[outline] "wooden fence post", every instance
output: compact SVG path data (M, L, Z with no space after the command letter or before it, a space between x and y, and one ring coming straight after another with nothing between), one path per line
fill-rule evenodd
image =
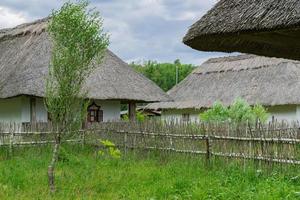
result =
M170 150L174 149L173 148L173 139L171 135L170 137Z
M124 136L124 153L126 156L127 152L127 134L125 131Z
M13 150L14 136L14 130L11 129L10 131L11 131L9 139L9 155L12 156L13 154Z
M211 144L212 146L211 141L211 139L209 135L207 135L206 138L206 158L209 163L212 154L211 149Z
M137 148L136 142L136 138L137 136L138 135L134 134L133 147L133 148Z
M82 131L82 135L81 142L83 148L85 145L85 130Z

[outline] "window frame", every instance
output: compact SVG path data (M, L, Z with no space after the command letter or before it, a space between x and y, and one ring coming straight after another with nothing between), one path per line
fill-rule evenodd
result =
M98 106L94 101L89 107L88 105L87 112L88 112L87 115L87 122L90 123L98 123L103 122L103 110L101 110L101 106Z

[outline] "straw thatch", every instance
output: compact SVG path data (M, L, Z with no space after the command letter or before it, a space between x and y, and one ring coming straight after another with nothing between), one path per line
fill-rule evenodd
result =
M194 24L190 28L183 40L185 44L195 49L206 51L241 52L274 57L279 57L300 60L300 0L220 0L210 11Z
M189 76L167 93L175 100L172 102L167 102L155 103L148 105L148 108L155 109L187 109L189 108L198 109L211 107L213 103L219 100L228 107L236 98L240 97L246 100L249 104L253 105L257 103L267 106L294 104L300 104L300 62L291 60L274 58L261 57L253 55L240 55L236 56L210 59L202 65L194 70Z
M45 94L45 80L48 73L48 69L51 53L51 45L48 34L45 30L47 26L47 19L43 19L35 22L21 25L11 29L6 29L0 30L0 98L6 98L21 95L29 95L43 97ZM132 68L111 52L108 49L104 61L93 73L88 79L85 87L88 89L88 97L93 99L108 100L121 100L125 101L130 100L144 102L167 101L168 97L159 87L142 75L135 72Z

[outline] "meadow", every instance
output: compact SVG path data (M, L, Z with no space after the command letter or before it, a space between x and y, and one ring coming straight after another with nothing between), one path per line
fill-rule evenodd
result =
M137 152L129 152L118 159L107 156L99 156L94 147L87 146L83 147L74 145L64 145L60 155L60 159L56 171L57 192L52 196L49 192L47 182L47 168L50 158L51 146L18 148L14 149L14 155L10 157L7 149L1 148L0 153L0 199L118 199L175 199L207 199L212 200L233 199L300 199L300 169L295 167L283 168L279 166L269 169L263 165L259 166L255 163L249 163L243 166L243 161L213 160L214 164L209 164L200 156L143 151Z

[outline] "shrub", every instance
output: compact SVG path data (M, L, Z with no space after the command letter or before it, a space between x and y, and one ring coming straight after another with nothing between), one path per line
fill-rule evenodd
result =
M224 106L223 105L221 102L218 101L214 103L211 109L209 109L206 111L200 114L200 119L207 122L220 122L227 121L229 117L228 108Z
M139 122L144 122L147 118L147 116L141 112L139 111L137 112L136 113L136 120ZM122 118L123 121L129 121L129 117L127 113L126 115L123 115Z
M136 118L138 122L144 122L147 118L147 116L141 112L139 110L136 114Z
M223 122L228 121L234 123L241 123L245 122L254 123L258 120L263 123L267 122L268 116L266 109L261 105L257 104L256 105L252 107L244 100L240 98L237 98L232 104L231 106L227 107L223 106L223 105L220 101L215 102L213 106L209 109L203 113L200 114L200 119L205 122Z
M237 98L230 107L229 110L229 119L231 122L238 123L247 122L247 121L251 123L255 122L256 118L253 111L252 110L251 106L244 100L240 98Z
M269 114L268 115L267 111L262 105L256 104L253 108L254 115L255 115L257 119L259 119L260 122L266 122L268 120Z

